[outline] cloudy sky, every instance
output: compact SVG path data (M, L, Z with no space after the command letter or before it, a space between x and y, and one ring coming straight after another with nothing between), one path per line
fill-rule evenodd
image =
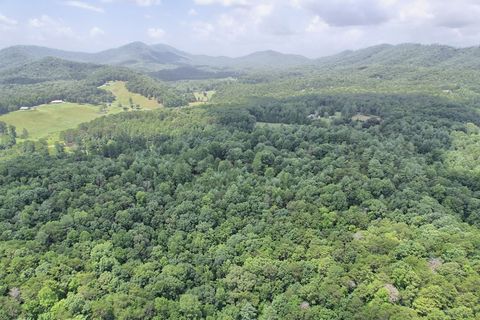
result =
M323 56L348 49L355 49L382 43L394 44L407 42L438 43L456 46L474 46L480 44L480 0L474 0L0 0L0 48L18 44L33 44L71 50L96 51L118 46L134 41L142 41L148 43L166 43L193 53L237 56L260 50L271 49L289 53L298 53L313 57Z

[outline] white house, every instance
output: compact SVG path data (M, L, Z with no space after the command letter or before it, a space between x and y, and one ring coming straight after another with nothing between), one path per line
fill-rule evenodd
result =
M60 104L65 102L62 100L54 100L49 103L51 104Z
M20 110L23 111L30 110L30 107L20 107L19 111Z

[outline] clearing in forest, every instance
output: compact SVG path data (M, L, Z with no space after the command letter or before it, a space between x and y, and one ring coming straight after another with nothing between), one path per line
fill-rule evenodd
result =
M189 104L191 106L195 106L205 104L211 101L212 98L215 93L215 91L202 91L198 92L194 92L194 94L196 101Z
M115 113L115 110L109 108L101 113L101 107L89 104L63 103L59 104L49 104L41 105L30 110L24 111L16 111L0 116L0 121L16 126L17 137L21 137L23 130L26 129L28 133L27 140L36 140L53 136L64 130L77 127L79 124L90 121L107 113Z
M150 99L142 95L135 93L130 92L126 87L126 82L122 81L112 81L100 87L105 90L109 91L117 98L112 104L113 107L117 107L121 105L122 108L127 108L124 110L153 110L159 108L163 106L154 99ZM140 105L140 109L136 108ZM130 107L133 105L134 108Z
M124 111L143 110L153 110L162 106L155 100L147 98L139 94L131 93L126 89L125 82L118 81L112 82L100 87L111 92L115 95L116 99L111 105L99 105L70 103L66 102L62 103L41 105L27 110L21 110L13 112L0 116L0 120L8 124L15 125L19 143L24 140L22 134L25 128L28 134L26 139L30 140L47 139L51 142L57 141L59 133L65 130L75 128L82 123L88 122L103 115L119 113ZM119 108L120 103L125 109ZM130 102L132 102L134 107L133 109ZM139 104L140 109L136 108Z
M374 120L381 121L381 118L377 116L361 114L357 114L351 117L352 121L355 121L366 122L370 120Z

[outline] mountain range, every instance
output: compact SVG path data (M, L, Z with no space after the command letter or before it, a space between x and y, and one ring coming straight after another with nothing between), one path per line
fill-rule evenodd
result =
M181 66L204 66L216 68L251 68L304 65L312 62L308 58L298 55L292 55L271 51L258 52L238 58L233 58L221 56L217 57L202 55L196 55L185 52L164 44L148 45L141 42L134 42L123 46L95 53L73 52L37 46L25 46L21 45L6 48L0 51L0 70L10 68L49 57L53 57L78 62L115 65L130 67L144 71L154 71Z
M292 67L302 65L315 65L344 66L378 64L387 64L391 65L406 64L421 66L430 66L446 64L456 64L464 66L471 66L472 60L477 60L474 65L479 65L480 59L480 47L458 48L442 45L403 44L397 45L384 44L353 51L345 51L335 55L316 59L312 59L299 55L281 53L272 50L255 52L245 56L235 58L220 56L195 55L164 44L148 45L141 42L134 42L123 46L95 53L91 53L67 51L37 46L26 46L22 45L10 47L0 50L0 70L10 68L47 57L53 57L71 61L125 66L132 67L146 71L153 71L180 66L200 66L218 68L243 69L248 68Z
M401 65L405 66L426 67L456 66L461 67L476 68L480 68L480 47L456 48L444 45L427 45L407 43L396 45L382 44L355 51L347 51L331 56L317 59L316 63L323 66L338 67L346 67L376 65L396 66Z
M68 72L68 68L79 69L74 63L87 63L86 69L92 69L96 65L110 65L127 67L147 73L159 79L168 80L219 78L236 75L240 72L256 69L284 69L302 66L306 68L327 68L331 69L360 68L371 66L394 66L422 68L437 67L446 68L453 67L457 68L480 69L480 47L458 48L441 45L431 45L409 44L392 45L384 44L354 51L346 51L332 56L312 59L300 55L286 54L270 50L258 52L236 58L221 56L216 57L212 56L191 54L164 44L148 45L141 42L134 42L123 46L95 53L75 52L36 46L14 46L0 50L0 74L13 74L17 76L27 69L29 74L38 69L41 73L47 66L61 64L62 72ZM53 58L68 61L72 64L50 60Z

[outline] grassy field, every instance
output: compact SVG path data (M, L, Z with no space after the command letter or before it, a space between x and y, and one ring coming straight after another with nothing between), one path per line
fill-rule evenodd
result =
M215 91L206 91L206 97L204 93L205 92L194 92L194 95L197 100L196 102L193 102L188 105L192 106L201 105L206 103L209 102L215 93Z
M76 127L81 123L90 121L105 114L100 112L100 107L86 104L82 105L73 103L62 103L64 104L46 105L42 105L35 108L35 110L21 111L16 111L0 116L0 120L15 126L17 131L17 135L20 136L24 128L28 130L28 139L33 140L55 136L60 132L67 129ZM115 110L108 110L108 113L115 113Z
M117 99L112 103L112 106L116 107L120 104L124 107L130 107L130 98L134 105L140 105L142 110L153 110L162 107L155 99L149 99L139 94L129 92L124 81L116 81L114 82L110 82L99 88L112 92Z
M51 145L59 139L58 134L64 130L77 127L79 124L90 121L98 117L108 114L113 114L123 112L123 109L118 107L120 103L125 107L129 107L131 98L134 105L140 105L142 110L153 110L162 106L155 101L128 91L125 86L125 82L118 81L109 83L100 87L111 92L115 95L116 99L113 103L102 112L100 106L85 104L67 103L37 106L34 110L20 111L13 112L0 116L0 121L16 126L17 135L20 136L24 128L28 131L28 140L47 139ZM18 142L23 141L19 137Z

